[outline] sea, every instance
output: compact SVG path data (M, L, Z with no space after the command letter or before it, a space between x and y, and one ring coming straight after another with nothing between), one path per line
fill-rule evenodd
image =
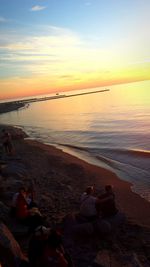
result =
M109 91L63 98L37 102L32 103L19 110L0 115L0 123L8 124L20 127L28 134L29 138L34 139L47 144L53 145L68 153L86 161L92 164L106 168L117 174L119 178L128 181L132 184L131 189L145 199L150 201L150 81L143 81L134 83L116 85L108 87ZM75 91L71 92L62 92L58 90L59 95L63 94L68 95L107 89L102 87ZM43 97L54 96L54 94L42 96ZM40 96L33 96L38 98Z

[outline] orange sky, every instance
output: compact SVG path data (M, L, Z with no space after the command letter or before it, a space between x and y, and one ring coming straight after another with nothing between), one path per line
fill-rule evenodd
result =
M1 57L0 68L0 100L6 99L58 92L69 90L82 89L105 86L110 86L114 84L125 83L147 80L150 80L150 60L149 55L150 33L148 25L150 25L150 1L146 1L126 0L121 2L110 0L108 5L107 1L79 0L74 1L64 0L55 0L52 9L50 1L46 0L40 4L35 6L35 1L31 0L22 1L18 0L2 0L0 19L0 53ZM79 14L76 19L75 11Z

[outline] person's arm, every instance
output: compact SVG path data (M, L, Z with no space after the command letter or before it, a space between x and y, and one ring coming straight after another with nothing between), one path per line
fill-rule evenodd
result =
M108 200L114 199L114 196L112 195L108 195L110 196L107 196L103 198L99 198L99 203L103 203L107 201Z

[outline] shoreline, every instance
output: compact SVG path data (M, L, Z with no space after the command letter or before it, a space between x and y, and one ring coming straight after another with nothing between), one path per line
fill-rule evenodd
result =
M58 227L62 232L65 250L69 251L75 267L92 266L99 259L101 265L106 265L106 259L108 267L111 261L114 266L123 267L121 266L140 264L140 266L149 266L150 260L149 256L150 254L150 203L131 190L132 183L123 180L113 172L104 166L97 166L91 163L86 162L81 155L81 158L64 151L61 147L43 143L29 138L22 128L4 124L0 128L6 128L11 133L14 147L14 154L10 156L5 155L1 146L0 169L1 171L0 176L1 186L0 204L2 208L0 216L1 225L7 226L20 246L21 252L26 258L30 237L25 234L28 229L12 220L9 215L9 211L12 201L12 197L18 190L22 186L29 187L33 189L35 193L35 200L41 213L45 219L44 224L48 227L53 228ZM92 224L89 226L94 230L94 234L87 237L81 236L79 231L77 240L73 233L72 221L68 224L64 225L64 220L79 211L80 199L82 193L88 185L93 185L95 190L95 196L101 194L106 184L113 185L116 198L116 206L120 211L125 213L127 220L122 227L111 232L108 240L103 238L97 234ZM86 228L86 224L76 225L80 229ZM6 261L8 252L1 257Z
M27 135L24 135L23 138L15 139L13 141L17 155L21 158L21 162L27 167L28 173L28 179L34 184L37 195L38 203L42 198L44 204L41 205L41 210L48 216L50 221L55 216L59 218L72 211L77 211L79 207L79 199L85 188L89 185L93 184L97 192L101 192L106 184L113 184L116 196L116 200L118 208L125 213L130 221L150 228L150 217L147 215L150 214L150 203L131 190L132 184L120 179L116 174L105 168L90 164L85 161L67 153L59 149L54 146L41 143L35 140L23 139ZM12 126L6 126L13 132L20 131L20 129L15 128ZM47 206L52 210L49 212ZM56 200L58 205L54 204Z
M85 161L75 155L68 154L67 152L62 150L58 147L41 143L37 141L22 139L28 136L24 133L22 129L18 128L8 125L0 125L1 130L3 126L13 130L13 131L17 132L21 135L21 139L17 140L14 140L17 153L21 150L21 155L23 161L25 161L25 164L30 165L31 172L35 173L30 177L36 176L37 172L34 168L31 163L26 160L23 154L23 150L26 150L28 155L28 160L31 161L29 151L31 147L33 154L33 161L36 160L40 167L40 162L37 158L36 151L38 151L39 157L42 161L42 155L40 154L40 150L48 154L45 159L47 162L48 158L58 158L58 162L64 162L63 172L64 172L66 176L66 169L69 167L65 164L77 164L78 168L85 172L84 176L88 175L84 179L82 187L81 185L81 181L78 181L80 189L76 188L77 192L77 197L78 199L86 187L88 185L92 183L98 187L104 187L105 184L113 184L117 197L117 201L120 205L123 210L129 217L134 219L138 222L142 224L146 225L150 227L150 218L148 218L147 214L150 214L150 203L139 195L131 190L132 183L123 180L116 174L107 168L100 166L94 165L90 162ZM62 171L58 163L58 167L53 165L53 167L58 173ZM5 113L9 111L9 105L7 110L3 109L2 113ZM45 171L49 172L49 166L45 166ZM16 110L20 107L14 105L14 110ZM21 144L25 147L22 150ZM73 174L73 170L69 171ZM94 176L94 179L89 178ZM75 202L79 200L76 198ZM38 179L40 180L40 176ZM73 182L73 178L71 182Z

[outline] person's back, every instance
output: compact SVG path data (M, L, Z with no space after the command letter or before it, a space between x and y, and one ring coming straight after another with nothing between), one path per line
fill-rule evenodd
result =
M12 202L12 207L16 208L17 198L18 198L19 192L17 192L13 195Z
M106 185L105 188L105 193L101 195L97 198L99 198L99 207L102 217L105 218L110 217L116 215L118 211L116 207L115 200L115 195L112 189L112 186L110 185Z
M87 219L94 218L96 216L97 216L96 204L97 198L93 196L92 195L93 191L93 187L88 187L84 193L82 194L81 198L80 211L80 215L81 215L87 218Z
M39 266L41 260L42 254L44 250L46 243L46 241L48 237L50 229L45 227L45 226L40 225L42 226L39 226L35 229L29 242L28 250L28 254L30 265L31 267L35 267Z
M62 253L58 250L54 248L47 246L45 249L43 256L43 266L46 267L68 267L68 265L67 261Z
M47 267L69 267L69 265L68 261L65 256L65 252L62 243L62 238L60 234L57 231L53 230L52 230L48 238L47 243L44 249L42 257L42 266Z

